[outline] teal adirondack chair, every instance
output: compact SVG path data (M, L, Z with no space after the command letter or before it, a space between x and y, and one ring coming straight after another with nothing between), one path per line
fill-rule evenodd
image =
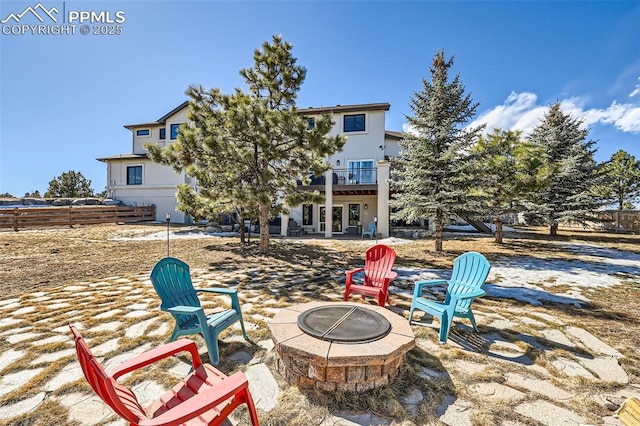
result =
M367 230L364 230L363 229L361 238L364 238L365 235L372 239L376 232L376 222L374 221L371 222L370 222Z
M410 308L409 319L410 324L415 309L419 309L432 315L440 320L440 331L439 340L441 344L446 343L454 315L455 317L469 318L475 331L477 332L476 322L470 305L476 297L484 296L485 292L481 288L489 273L490 265L486 258L481 254L476 252L467 252L455 259L451 278L447 280L442 279L421 281L415 283L412 303ZM438 285L448 283L447 293L444 302L433 301L422 297L423 287Z
M218 343L218 333L239 320L244 338L248 341L236 290L221 288L195 289L192 283L188 265L176 258L168 257L159 261L152 270L151 281L162 302L160 306L161 310L171 313L177 323L169 340L174 341L180 336L200 333L204 338L207 348L211 364L216 366L219 362ZM231 297L231 308L206 315L197 296L197 292L204 292L227 295Z

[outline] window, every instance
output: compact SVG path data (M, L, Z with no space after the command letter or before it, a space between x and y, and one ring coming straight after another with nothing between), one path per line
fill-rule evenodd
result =
M348 161L349 176L349 184L369 184L376 183L375 175L374 162L373 160L359 160L357 161Z
M360 204L349 204L349 226L356 226L360 224Z
M356 114L352 115L345 115L343 118L343 132L352 132L365 131L365 114Z
M303 207L303 212L302 216L303 216L302 224L305 225L313 225L313 205L309 204L304 204Z
M142 166L128 166L127 169L127 185L142 185Z
M180 124L171 124L170 129L170 139L175 140L173 139L177 139L178 134L178 130L182 123L178 123Z
M150 130L148 129L139 129L141 130L136 130L136 136L139 136L146 137L150 136Z
M159 129L159 139L164 140L166 139L166 128L163 128Z
M311 117L312 118L307 118L307 129L310 130L315 128L315 118Z

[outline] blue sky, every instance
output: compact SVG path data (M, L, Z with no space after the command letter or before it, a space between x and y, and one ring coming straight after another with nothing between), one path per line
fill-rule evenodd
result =
M410 95L421 88L421 78L429 78L428 69L435 52L443 48L447 56L455 55L454 67L474 100L480 103L475 119L492 127L529 130L538 123L549 104L560 101L565 111L584 120L590 130L590 139L598 140L596 160L604 161L621 148L640 158L640 2L636 1L372 1L258 1L252 2L236 1L40 1L49 12L55 6L59 22L71 12L109 12L109 19L114 20L118 11L125 12L121 35L80 35L80 22L72 35L30 34L10 19L0 35L0 191L19 196L37 190L44 194L50 180L71 169L82 173L99 193L106 185L106 165L95 158L131 152L131 134L123 125L156 120L188 98L183 93L190 84L221 88L225 93L245 85L237 71L253 64L253 51L276 33L293 44L298 63L307 68L307 78L299 95L298 107L379 102L391 103L386 119L387 130L404 130ZM0 21L37 5L38 1L1 1ZM40 23L29 13L21 18L19 25ZM89 23L91 32L102 28Z

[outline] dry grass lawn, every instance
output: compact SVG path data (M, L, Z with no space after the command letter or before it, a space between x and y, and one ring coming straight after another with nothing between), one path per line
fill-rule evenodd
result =
M14 231L0 230L0 300L30 292L47 290L74 283L98 281L111 277L127 277L147 274L158 260L166 255L166 240L116 240L115 237L132 237L162 232L165 228L160 225L113 225ZM195 269L234 271L260 268L267 265L280 271L288 271L302 266L322 270L340 271L361 265L365 248L359 240L328 240L298 241L273 238L270 256L258 254L256 238L249 244L241 244L238 239L224 238L190 239L174 238L171 242L171 254L182 259ZM549 237L546 229L529 228L521 232L507 235L504 244L496 245L491 237L450 234L444 244L445 254L439 255L433 251L433 239L394 247L398 254L397 267L451 268L454 257L471 250L482 252L490 261L505 257L572 258L573 254L562 250L558 242L586 243L640 253L640 235L619 235L562 229L559 236ZM589 293L593 305L583 308L560 305L533 307L514 300L484 298L478 301L484 309L545 311L588 330L623 353L626 357L621 363L632 383L640 384L640 355L637 350L640 346L640 276L631 277L621 285ZM370 392L358 398L345 395L309 395L305 398L293 388L283 388L279 407L264 419L264 424L315 424L315 420L334 410L372 411L401 422L407 419L398 399L408 387L424 386L416 373L420 366L438 368L442 360L416 350L409 352L407 367L394 385ZM510 407L487 402L473 420L475 424L486 424L513 419L514 415ZM440 401L440 396L453 392L452 385L445 382L442 389L424 389L427 398L433 398L433 405L423 403L420 414L426 419L433 419L433 409ZM494 366L480 380L491 381L505 373ZM474 355L453 348L446 356L473 359ZM267 337L266 330L257 330L250 337L254 342ZM417 326L416 334L425 333L434 341L435 331ZM323 290L319 287L308 292L307 296L320 295ZM407 301L394 298L391 304L408 305ZM575 389L592 385L576 381ZM548 287L546 291L565 291L561 288ZM593 394L608 390L593 388ZM335 283L329 291L340 291ZM60 408L55 405L50 409L54 412ZM224 361L220 368L226 372ZM541 362L546 362L543 356L539 356ZM593 403L585 401L586 407Z

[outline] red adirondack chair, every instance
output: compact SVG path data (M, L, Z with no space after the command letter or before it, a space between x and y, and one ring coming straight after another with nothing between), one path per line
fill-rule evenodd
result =
M259 425L256 409L249 391L247 378L241 371L227 376L210 365L202 363L194 342L186 339L181 339L156 348L137 356L115 368L110 375L106 373L95 358L81 335L74 326L69 325L74 337L78 359L87 380L97 395L121 417L133 425L220 425L234 409L243 403L247 404L252 425ZM121 376L183 351L191 353L193 369L191 373L159 399L148 407L144 408L140 405L134 393L128 388L115 381Z
M384 306L388 300L388 287L391 281L397 277L397 273L391 270L396 258L396 253L390 246L379 244L370 248L366 251L365 268L357 268L346 271L346 284L344 296L345 301L348 301L350 293L354 293L361 294L363 299L367 296L377 298L379 306ZM353 275L360 272L364 272L364 284L353 284Z

